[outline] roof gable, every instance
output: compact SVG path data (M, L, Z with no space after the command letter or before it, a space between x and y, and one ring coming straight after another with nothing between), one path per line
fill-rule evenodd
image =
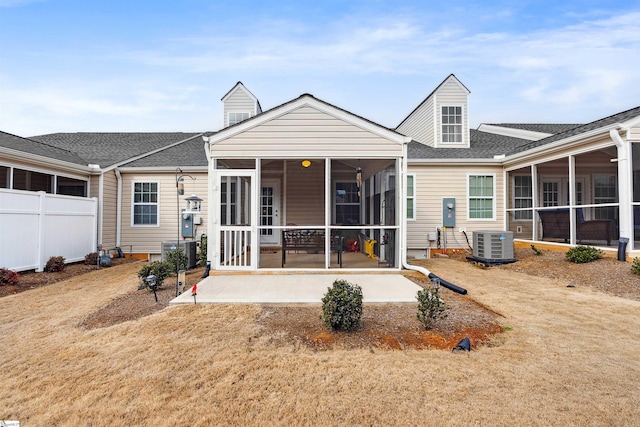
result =
M307 94L304 94L297 98L273 108L237 124L224 129L216 133L211 133L206 137L209 142L213 144L229 138L264 124L277 118L285 115L302 107L310 107L316 110L324 113L350 124L400 144L408 142L410 139L395 131L373 122Z

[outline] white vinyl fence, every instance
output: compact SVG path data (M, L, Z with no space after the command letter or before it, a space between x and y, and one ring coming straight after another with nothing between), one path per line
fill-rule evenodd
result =
M17 271L33 270L42 271L51 256L63 256L67 263L84 260L84 255L96 251L97 243L97 199L47 194L48 193L0 189L0 266Z

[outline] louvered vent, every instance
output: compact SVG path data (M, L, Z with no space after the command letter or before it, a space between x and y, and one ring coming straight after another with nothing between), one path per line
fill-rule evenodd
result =
M513 259L514 255L513 232L509 231L503 231L486 230L482 231L477 231L473 233L473 256L479 258L491 260L498 260Z

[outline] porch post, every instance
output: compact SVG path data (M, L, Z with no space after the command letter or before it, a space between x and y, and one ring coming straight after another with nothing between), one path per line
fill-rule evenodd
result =
M634 219L632 213L632 195L631 193L633 186L630 157L631 159L631 147L629 142L623 140L617 130L611 129L610 135L617 148L617 157L616 161L618 166L618 194L619 216L619 237L629 238L629 242L633 242L633 223Z
M211 266L215 268L217 264L215 261L215 249L219 247L219 242L217 242L219 235L219 230L217 229L218 217L220 212L219 205L215 196L216 192L219 191L217 187L218 183L216 179L216 159L214 158L208 157L208 186L207 193L208 201L207 224L207 261L211 262Z
M576 244L577 232L577 224L575 212L576 212L575 203L576 203L575 190L575 156L570 154L568 158L569 186L569 211L570 227L569 242L572 246Z
M538 231L537 210L539 205L538 184L538 176L537 167L534 163L531 166L532 192L532 240L537 241L539 233Z
M331 197L332 193L331 178L331 158L325 158L325 212L324 216L325 236L325 269L329 269L331 260L330 229L329 229L331 221L332 212Z

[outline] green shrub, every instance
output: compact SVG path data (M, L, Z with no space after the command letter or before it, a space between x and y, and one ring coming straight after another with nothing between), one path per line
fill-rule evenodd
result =
M322 299L322 319L326 326L338 330L350 330L357 327L363 312L362 293L361 287L356 284L352 284L345 280L334 280L332 287L329 287Z
M97 265L98 261L98 252L93 252L85 255L84 260L84 264L87 265Z
M207 259L207 235L203 234L200 239L200 243L199 262L202 265L206 265Z
M589 246L578 245L568 250L565 256L568 261L576 263L586 263L594 261L601 258L605 254L602 250Z
M640 258L636 257L637 258L634 258L631 268L632 273L640 275Z
M0 286L14 286L18 284L19 280L19 274L15 271L5 268L0 268Z
M66 268L65 259L63 256L54 256L50 257L46 264L45 269L46 272L60 272L64 270Z
M187 270L188 262L188 257L182 248L177 248L179 249L172 250L166 253L166 262L172 266L172 272L176 274L180 270Z
M156 278L156 286L161 287L165 279L173 273L175 266L171 264L166 261L155 261L144 265L138 272L138 276L140 280L140 285L139 289L144 289L147 285L146 280L147 276L154 275Z
M436 286L431 288L419 290L417 294L418 306L417 318L423 325L428 330L437 320L446 318L446 306L443 299L439 296L439 290Z

